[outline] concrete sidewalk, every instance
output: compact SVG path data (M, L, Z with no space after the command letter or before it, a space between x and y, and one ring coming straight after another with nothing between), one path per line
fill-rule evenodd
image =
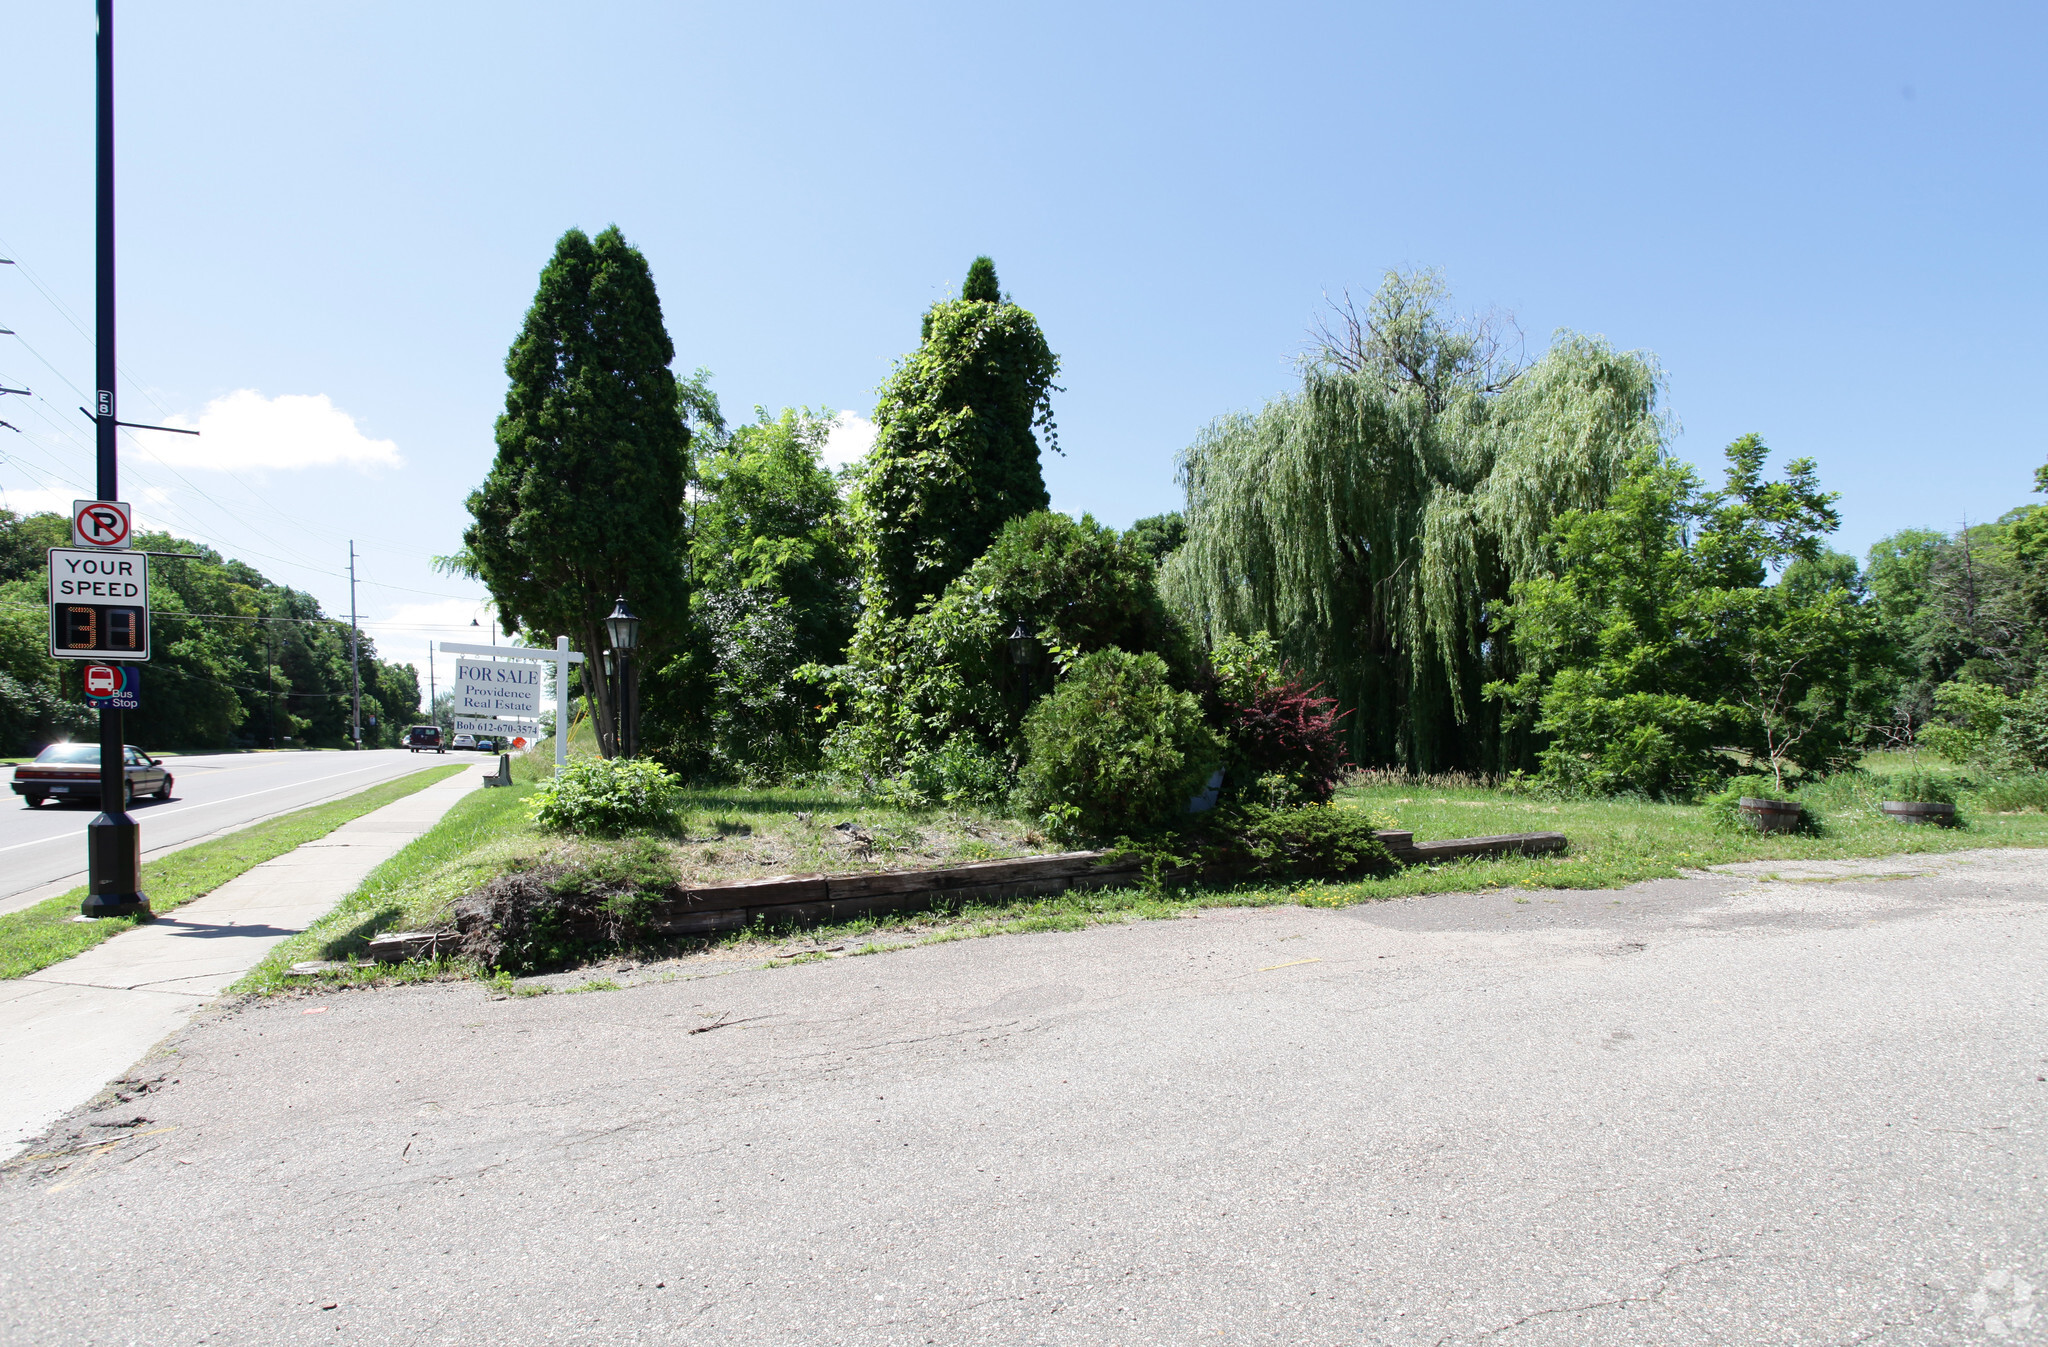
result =
M358 886L371 870L435 824L460 797L479 786L484 767L495 768L495 759L343 825L331 833L263 864L165 916L22 979L0 982L0 1159L13 1154L62 1114L87 1100L263 959L276 944L310 926Z

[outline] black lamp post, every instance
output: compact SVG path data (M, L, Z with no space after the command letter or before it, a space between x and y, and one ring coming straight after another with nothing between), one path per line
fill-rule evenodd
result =
M1020 616L1015 622L1012 631L1007 639L1007 643L1012 663L1021 669L1028 667L1035 662L1037 654L1037 642L1025 620Z
M604 620L611 646L617 657L617 682L615 690L618 717L616 740L619 756L629 757L637 754L637 687L630 654L636 646L641 619L634 615L621 595L616 601L614 609Z

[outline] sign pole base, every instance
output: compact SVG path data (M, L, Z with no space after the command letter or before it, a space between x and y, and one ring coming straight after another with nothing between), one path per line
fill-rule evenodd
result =
M153 909L140 887L140 826L125 814L111 815L103 812L86 825L89 859L89 894L81 901L80 915L90 918L115 917L150 917Z
M140 882L140 827L125 811L126 780L122 712L104 708L100 712L101 782L101 813L87 825L88 857L88 891L79 911L83 917L140 917L146 919L153 914Z

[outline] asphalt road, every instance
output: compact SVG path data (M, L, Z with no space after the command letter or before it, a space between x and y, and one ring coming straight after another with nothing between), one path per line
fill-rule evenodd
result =
M710 957L611 975L652 980L622 990L501 1000L482 984L428 985L254 1003L197 1021L97 1113L75 1116L0 1177L0 1332L8 1343L1375 1344L1938 1344L2048 1341L2048 853L2009 851L1842 866L1783 864L1620 891L1435 897L1338 911L1287 908L955 943L764 970Z
M168 800L138 799L129 812L141 825L145 854L356 791L428 766L465 760L459 755L416 754L406 750L374 750L361 753L315 752L197 755L165 759L174 776L174 796ZM29 895L74 876L82 877L86 861L84 827L98 812L96 805L48 804L32 811L10 790L0 797L0 912L14 906L6 898ZM12 768L0 768L10 782Z

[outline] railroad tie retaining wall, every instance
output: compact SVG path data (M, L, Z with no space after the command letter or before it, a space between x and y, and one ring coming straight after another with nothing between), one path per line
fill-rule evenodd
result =
M815 925L936 906L1043 896L1073 889L1105 887L1135 882L1143 867L1138 857L1101 851L1080 851L982 862L932 869L779 876L688 888L657 905L648 925L656 933L675 937L710 936L743 929L759 920L778 925ZM1385 829L1377 835L1396 861L1408 866L1470 857L1544 854L1565 851L1567 840L1563 833L1533 833L1415 843L1411 832ZM368 946L372 959L395 962L437 952L451 940L448 932L399 932L373 937Z

